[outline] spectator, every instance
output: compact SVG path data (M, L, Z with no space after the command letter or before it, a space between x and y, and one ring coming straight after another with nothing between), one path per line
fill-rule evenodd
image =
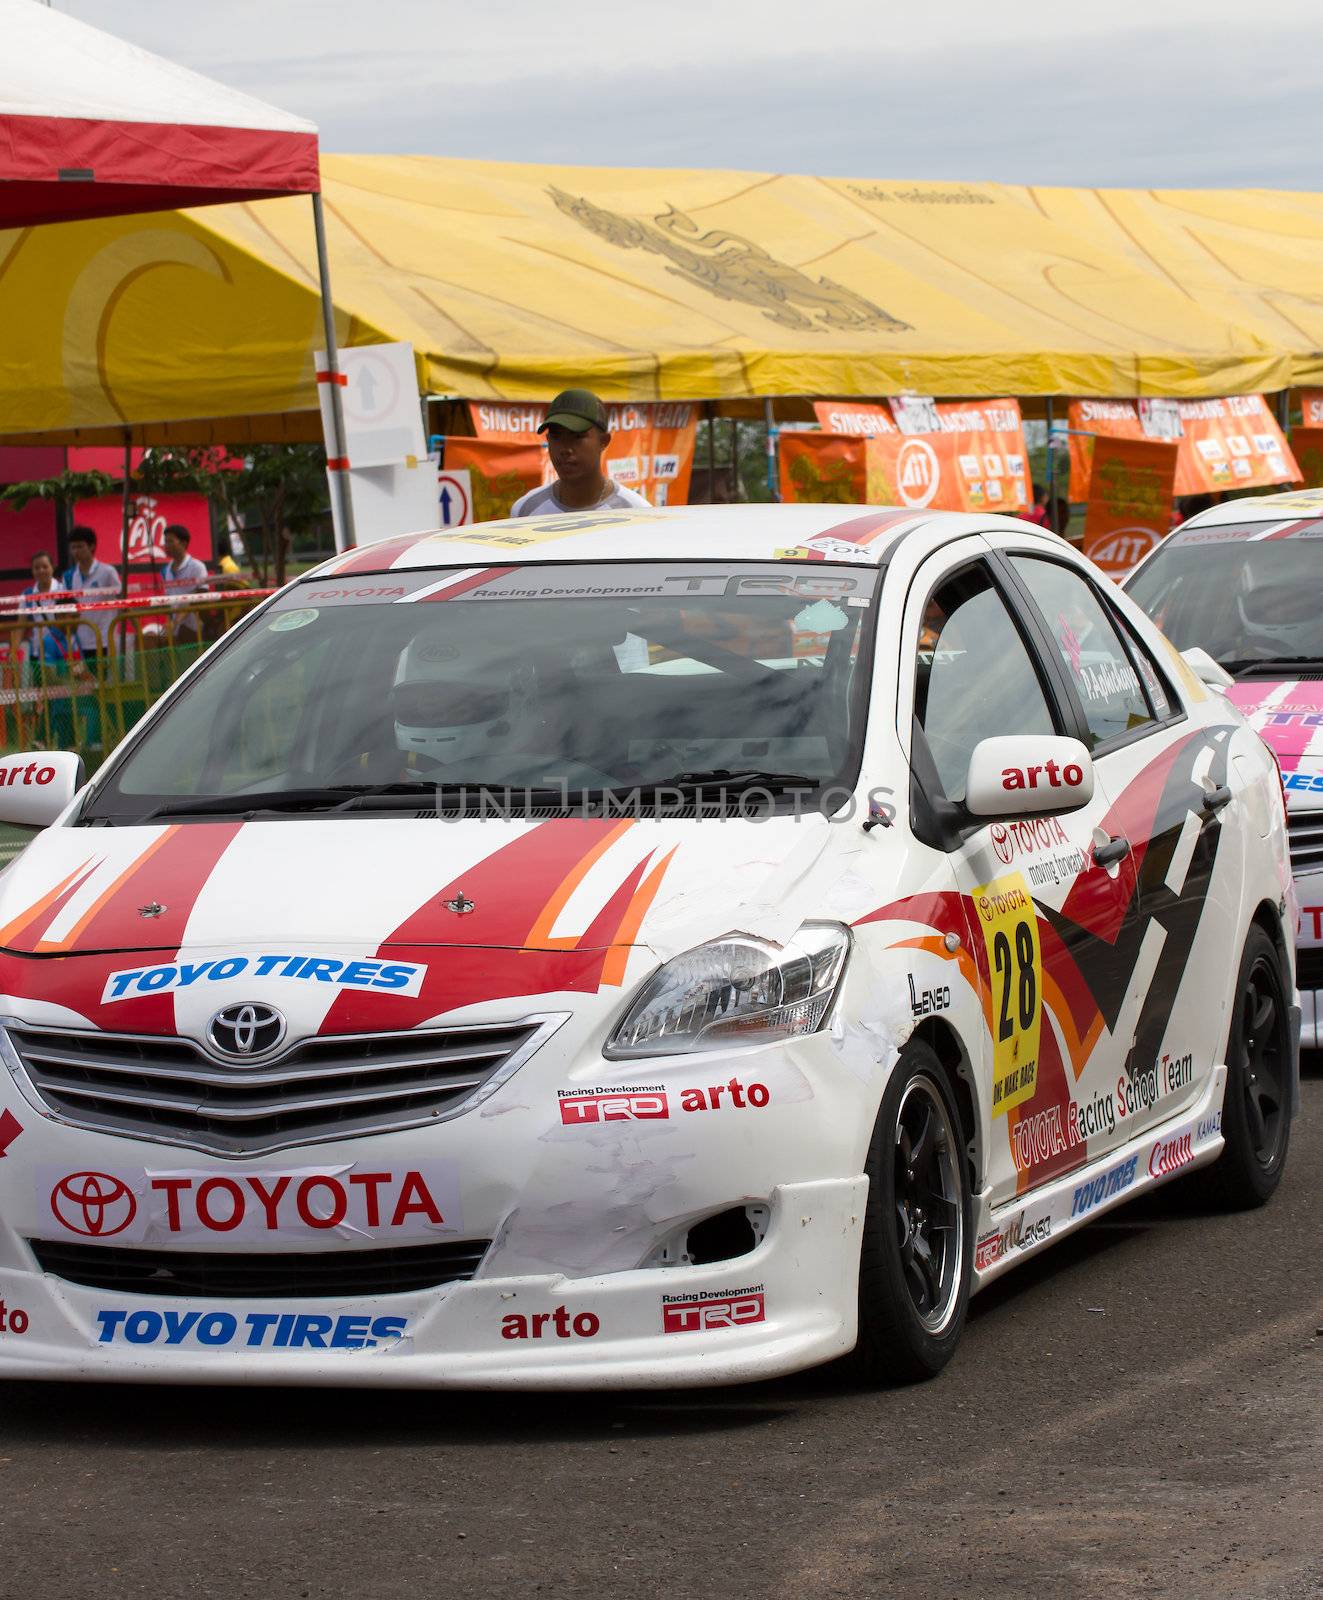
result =
M1022 519L1044 528L1051 528L1047 505L1047 492L1045 486L1035 485L1033 489L1033 504L1022 513Z
M120 576L114 567L95 558L97 535L93 529L83 526L75 526L70 536L69 551L73 564L63 573L62 586L71 593L94 593L101 599L115 598L121 591ZM98 645L103 649L107 646L113 612L94 612L90 621L81 620L75 634L76 649L84 656L93 655Z
M510 515L514 517L572 512L603 508L647 507L648 501L636 492L617 484L603 472L602 457L611 439L605 405L593 394L583 389L565 390L551 402L546 419L538 431L547 435L547 446L557 482L531 490L514 503Z
M206 591L208 587L208 573L203 562L189 553L191 533L185 526L175 524L165 527L163 541L168 560L162 574L166 597L179 597ZM176 615L172 623L172 636L177 644L195 644L201 640L201 620L197 609L191 609Z
M35 622L51 623L55 620L53 608L64 592L55 585L53 562L49 552L42 550L34 554L31 564L33 582L20 593L20 608L33 613ZM55 626L39 626L33 628L28 641L28 660L34 664L61 664L67 659L68 650L64 634Z

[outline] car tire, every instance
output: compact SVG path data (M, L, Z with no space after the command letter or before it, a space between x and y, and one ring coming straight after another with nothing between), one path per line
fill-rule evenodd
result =
M1254 1208L1267 1202L1280 1182L1289 1143L1293 1076L1292 1033L1280 952L1265 931L1255 924L1249 931L1238 973L1227 1052L1228 1073L1222 1113L1223 1152L1213 1165L1192 1176L1205 1199L1228 1209Z
M872 1383L906 1382L933 1377L949 1361L962 1331L970 1292L973 1253L970 1181L961 1125L948 1077L935 1052L926 1043L914 1042L905 1047L886 1087L865 1164L869 1181L860 1260L858 1341L850 1362L854 1375Z

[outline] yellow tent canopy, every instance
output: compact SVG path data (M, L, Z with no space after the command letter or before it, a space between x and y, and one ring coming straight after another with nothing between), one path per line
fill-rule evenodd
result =
M422 390L474 398L543 398L573 382L615 399L878 395L908 390L940 396L1205 396L1323 382L1323 195L1246 191L1107 191L835 179L728 172L566 168L420 158L322 156L338 334L346 344L408 339L417 351ZM0 234L0 438L167 441L319 438L312 352L321 344L313 242L303 201L271 202L58 225Z

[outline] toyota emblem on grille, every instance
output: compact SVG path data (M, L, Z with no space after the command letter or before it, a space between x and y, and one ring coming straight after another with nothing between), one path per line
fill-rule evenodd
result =
M285 1034L286 1024L284 1016L275 1008L263 1003L242 1003L228 1006L214 1014L207 1026L207 1038L212 1047L219 1055L232 1059L250 1059L268 1054L279 1045Z
M116 1175L83 1171L64 1176L56 1185L51 1194L51 1209L58 1221L70 1231L88 1237L109 1237L121 1232L132 1222L137 1210L137 1203L128 1185Z

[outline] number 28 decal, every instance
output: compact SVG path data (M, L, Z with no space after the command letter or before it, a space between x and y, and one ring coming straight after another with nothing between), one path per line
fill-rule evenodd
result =
M972 897L986 949L992 984L992 1022L994 1050L992 1104L994 1118L1032 1097L1036 1089L1041 1023L1041 959L1035 907L1023 875L1015 871L974 889Z

